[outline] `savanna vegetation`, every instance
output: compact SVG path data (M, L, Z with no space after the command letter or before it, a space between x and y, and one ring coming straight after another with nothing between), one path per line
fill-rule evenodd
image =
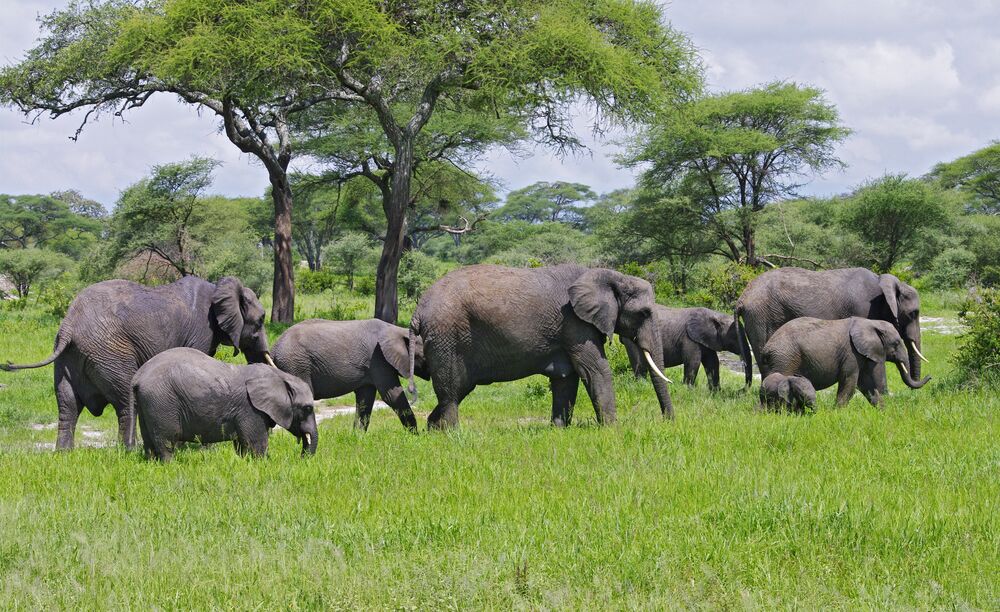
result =
M0 102L34 116L80 112L81 126L102 113L136 112L152 95L171 95L214 114L233 145L258 159L271 182L267 193L234 199L213 192L214 159L180 159L131 178L115 202L96 203L75 191L0 197L0 360L29 361L47 356L62 316L79 288L111 277L161 285L186 275L239 276L269 307L271 343L295 320L380 318L406 325L425 288L451 269L476 262L528 267L567 263L611 267L649 280L661 304L707 306L728 312L749 280L781 265L819 269L858 266L895 274L921 291L928 387L911 391L890 371L891 395L878 410L859 397L837 409L832 390L820 392L816 411L803 417L759 412L738 371L724 369L721 392L672 385L677 420L661 421L651 384L633 379L621 343L609 342L620 424L598 428L589 399L581 392L573 428L549 427L550 394L544 377L478 388L463 404L460 431L409 435L389 410L376 411L366 435L351 430L350 397L322 402L319 453L300 460L292 436L276 430L267 460L241 460L228 445L189 448L162 466L115 446L115 419L84 415L72 453L53 453L55 402L48 368L0 375L0 600L15 608L531 608L822 607L993 608L1000 602L1000 423L1000 154L996 143L913 176L887 173L834 197L803 197L802 182L843 165L836 148L851 132L822 90L780 81L740 91L705 93L695 47L650 2L277 2L102 1L73 4L43 19L43 38L21 61L0 70ZM615 125L631 134L618 162L639 171L635 187L608 192L587 184L547 181L510 189L480 168L484 153L535 141L568 153L583 146L571 123L580 102L591 104L597 129ZM419 380L419 421L435 406L431 384ZM293 171L292 159L308 157L310 172Z

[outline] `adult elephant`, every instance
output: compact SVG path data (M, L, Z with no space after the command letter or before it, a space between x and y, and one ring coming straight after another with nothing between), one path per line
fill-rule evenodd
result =
M117 414L120 440L130 449L135 444L135 417L131 385L132 377L143 364L157 354L175 347L190 347L212 356L220 344L233 346L235 355L242 350L250 363L270 360L264 323L264 310L256 295L236 278L224 277L215 284L190 275L168 285L149 287L123 280L104 281L83 289L72 302L56 336L54 351L44 361L25 365L0 365L5 371L41 367L54 362L55 392L59 411L57 449L73 448L76 423L84 407L98 417L110 402Z
M428 418L428 428L444 428L458 424L458 405L477 385L518 379L537 374L548 376L552 392L552 424L559 426L570 425L580 379L591 397L599 423L608 424L617 420L611 370L605 355L604 343L615 333L635 341L656 373L654 386L664 417L673 417L666 377L662 373L662 346L655 312L653 292L649 282L608 269L589 269L573 264L522 270L491 265L474 265L450 272L433 284L423 295L411 320L410 335L422 337L426 364L439 403ZM410 385L413 390L412 363Z
M335 321L312 319L293 325L276 342L272 351L277 368L303 379L310 387L315 399L325 399L354 392L356 403L355 428L367 430L374 402L376 391L395 412L405 428L416 431L417 423L399 380L408 375L410 344L407 329L376 319L352 321ZM416 375L426 378L422 344L418 338L413 349Z
M719 351L727 351L740 355L740 349L736 325L731 316L706 308L670 308L657 304L654 308L658 319L663 349L663 365L669 367L684 365L684 383L691 386L695 384L699 368L704 366L710 389L718 389L720 372ZM642 352L636 344L626 337L621 337L634 373L638 377L646 377L648 370Z
M734 320L737 325L747 387L752 383L751 350L759 365L763 346L781 326L795 318L808 317L830 320L858 317L887 321L893 325L906 344L909 371L914 379L920 379L921 342L919 316L920 301L917 291L891 274L876 274L864 268L854 268L813 271L791 267L767 271L749 283L736 303Z

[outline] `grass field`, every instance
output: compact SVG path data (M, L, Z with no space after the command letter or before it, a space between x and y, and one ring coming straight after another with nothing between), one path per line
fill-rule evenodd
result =
M960 390L949 384L949 355L958 344L948 325L956 315L943 306L924 315L944 322L923 335L934 381L921 391L906 390L893 371L885 410L872 409L859 394L845 409L834 408L832 391L821 392L817 413L803 417L757 413L736 372L725 372L721 393L709 395L702 376L696 389L672 386L677 421L662 422L650 384L616 377L620 424L599 429L588 398L581 391L574 426L561 431L548 427L549 397L542 378L478 388L461 406L462 429L450 434L406 434L390 410L376 411L367 435L353 433L350 415L323 421L317 456L301 460L292 436L276 430L267 460L240 459L229 444L183 451L168 466L150 463L113 445L54 454L45 447L55 440L52 368L0 374L0 523L0 608L272 609L446 608L806 608L833 607L1000 608L1000 400L992 393ZM58 319L30 311L0 313L0 359L27 361L49 354ZM102 418L80 418L92 441L113 440L116 423L110 407ZM422 424L433 405L433 391L422 381L418 417ZM302 315L329 310L328 299L300 300ZM623 351L616 342L612 355L621 370Z

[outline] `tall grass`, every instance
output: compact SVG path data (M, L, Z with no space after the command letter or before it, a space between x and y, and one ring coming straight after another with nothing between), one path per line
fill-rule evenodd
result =
M891 373L892 392L883 410L872 409L860 396L838 410L831 391L821 392L817 413L803 417L758 413L753 395L742 392L739 373L724 372L722 391L672 386L678 420L662 422L649 382L616 377L620 425L601 429L582 389L573 427L560 431L547 426L550 399L542 378L478 388L461 406L461 429L450 434L406 434L390 411L375 412L367 435L353 433L349 416L323 421L318 455L302 460L292 436L276 430L267 460L241 459L225 444L179 452L171 465L154 464L114 446L55 454L35 447L54 440L55 430L30 428L56 420L50 369L0 374L0 596L12 608L240 608L263 609L453 608L900 607L998 607L1000 601L1000 453L997 397L945 384L955 337L927 332L924 343L935 381L919 392L908 389ZM0 359L31 360L48 355L58 320L27 310L0 314ZM82 422L113 437L116 422L109 412ZM421 380L420 421L433 406L433 391Z

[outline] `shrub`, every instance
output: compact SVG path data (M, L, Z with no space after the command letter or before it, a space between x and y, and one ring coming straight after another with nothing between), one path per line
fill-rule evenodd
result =
M270 249L261 248L250 233L241 234L241 239L212 245L204 250L205 262L203 275L207 279L214 281L225 276L231 276L239 278L245 286L251 289L259 296L271 287L273 276L273 261Z
M1000 386L1000 289L986 289L966 302L959 313L960 321L969 329L961 336L961 344L953 359L962 378L965 383L996 387Z
M346 276L348 289L353 292L355 288L355 282L367 277L374 278L379 256L378 250L367 236L356 232L351 232L345 234L327 246L323 252L323 260L328 268L335 272ZM374 292L374 284L371 291Z
M696 304L723 311L732 311L737 300L749 282L760 273L753 268L745 265L728 261L724 263L709 265L706 269L701 288L689 295L689 299Z
M73 267L73 262L69 257L57 252L34 248L26 249L6 249L0 250L0 272L8 277L15 287L18 297L22 299L28 296L33 285L45 279L57 277Z
M314 271L306 269L297 271L295 278L295 282L297 290L305 294L319 294L326 290L332 290L341 282L339 277L328 270L320 270Z
M401 261L398 278L398 286L405 296L412 299L419 296L440 276L438 263L436 259L418 251L411 250L405 253Z
M971 252L963 248L949 248L938 255L932 260L930 272L927 276L926 285L932 288L944 289L960 287L965 285L973 271L976 260L976 256Z

